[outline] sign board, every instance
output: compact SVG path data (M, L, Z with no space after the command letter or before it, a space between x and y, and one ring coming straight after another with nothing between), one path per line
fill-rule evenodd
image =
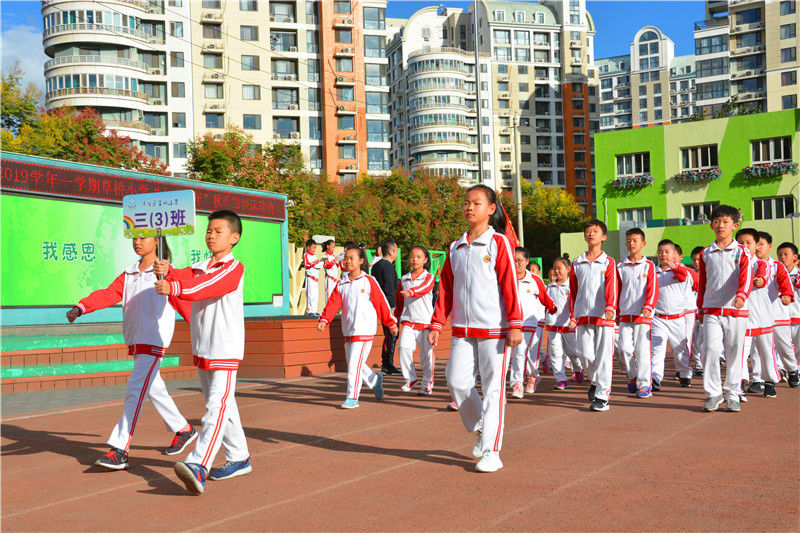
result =
M124 236L128 238L157 237L159 228L162 236L189 235L194 233L195 225L195 196L193 190L179 190L173 191L129 195L123 196L123 216Z

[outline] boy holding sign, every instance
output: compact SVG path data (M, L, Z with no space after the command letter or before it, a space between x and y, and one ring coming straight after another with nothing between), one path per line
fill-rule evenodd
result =
M157 293L191 301L191 338L195 364L206 401L206 412L202 420L202 428L194 449L183 462L175 463L175 472L189 491L202 494L207 472L220 447L224 442L226 461L222 467L212 470L208 477L213 480L222 480L252 472L247 445L234 395L238 366L243 357L244 345L243 286L244 266L232 255L232 249L241 239L242 227L240 217L231 211L223 210L210 214L206 237L206 243L213 256L209 260L196 263L187 268L170 271L167 261L159 261L153 272L168 277L155 283Z

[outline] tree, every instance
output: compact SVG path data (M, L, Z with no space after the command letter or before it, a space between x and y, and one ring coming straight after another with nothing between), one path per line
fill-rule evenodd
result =
M0 127L16 135L22 125L30 123L35 120L39 112L38 108L43 96L42 91L31 82L23 90L22 83L24 73L17 59L2 75L0 82Z

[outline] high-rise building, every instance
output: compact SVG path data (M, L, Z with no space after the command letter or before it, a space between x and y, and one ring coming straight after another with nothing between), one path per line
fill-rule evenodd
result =
M392 131L391 164L411 169L426 168L434 171L459 173L466 183L481 182L496 188L511 188L514 174L571 192L588 215L593 210L592 133L599 128L597 77L593 56L594 26L582 0L552 0L535 3L480 0L476 12L445 8L426 8L412 15L389 43ZM478 69L475 63L477 33Z
M199 134L221 135L227 126L236 125L252 136L256 146L276 141L299 144L313 171L326 174L331 181L348 182L361 173L380 174L388 173L389 128L385 12L386 0L283 0L267 2L263 0L169 0L166 5L159 1L137 0L109 0L99 12L95 1L47 0L43 1L45 52L53 58L46 68L48 106L98 107L109 125L131 135L148 154L167 160L173 173L184 173L186 143Z

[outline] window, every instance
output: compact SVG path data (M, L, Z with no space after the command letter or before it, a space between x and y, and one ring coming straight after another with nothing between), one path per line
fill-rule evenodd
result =
M172 112L172 128L186 128L186 113L182 112Z
M780 15L785 15L794 14L796 11L796 0L789 0L787 1L780 1Z
M797 94L791 94L789 95L784 95L781 97L782 103L782 109L792 109L797 108Z
M681 148L682 160L682 169L686 170L691 169L713 168L718 166L717 145L700 146Z
M781 62L785 63L786 62L792 62L796 60L796 47L791 47L789 48L785 48L781 49Z
M618 215L618 222L631 221L636 225L644 225L647 221L652 220L652 207L644 207L640 208L621 209L617 211Z
M729 60L726 58L718 58L714 59L697 61L696 77L706 77L727 74L729 69L728 70ZM758 57L757 55L752 57Z
M218 69L222 68L222 56L218 54L203 54L203 65L205 68Z
M270 18L278 22L288 22L292 23L296 22L295 2L283 2L269 1L269 10Z
M202 8L207 9L220 9L221 7L221 0L202 0Z
M748 24L762 21L761 14L761 8L754 8L740 11L736 14L736 24L739 25Z
M291 117L273 117L273 132L279 134L280 138L290 138L292 133L297 133L299 130L299 119Z
M728 39L726 35L718 35L695 40L696 50L696 55L701 55L722 52L728 50Z
M257 0L239 0L240 11L258 11Z
M183 22L170 22L170 35L179 38L183 38L184 35L183 30Z
M366 92L366 113L389 113L388 98L388 93L370 92Z
M340 159L356 159L356 146L352 144L342 144L344 145L339 145L338 150L338 155Z
M336 58L336 70L339 72L353 72L353 62L352 58Z
M213 99L222 99L224 96L223 87L225 86L222 84L205 83L204 86L204 94L206 98Z
M505 21L505 11L501 10L498 10L493 12L493 17L494 21L498 21L501 22Z
M349 0L334 0L334 13L341 14L351 14L351 6Z
M256 130L261 130L261 114L243 114L243 120L242 125L243 129Z
M309 53L319 53L319 32L312 30L307 30L306 35L306 51Z
M242 25L240 28L240 36L241 40L246 41L258 41L258 26Z
M683 218L695 221L705 220L710 221L711 219L711 213L715 207L721 203L719 202L706 202L708 203L690 204L684 204L683 209Z
M260 70L260 61L259 56L255 55L241 55L241 62L242 70L247 71L256 71Z
M320 100L320 90L315 88L308 88L308 108L313 111L317 111L321 109Z
M337 100L346 101L354 101L354 91L353 87L337 87L336 92L336 96Z
M640 114L640 122L647 122L648 118L648 116L647 111L641 111Z
M308 81L316 82L320 80L320 73L319 60L315 59L310 59L306 61L308 72Z
M511 32L508 30L494 30L494 43L501 45L511 45L511 36L510 38Z
M386 85L386 64L373 64L367 63L365 66L365 85Z
M372 7L364 7L363 11L364 21L364 29L385 29L385 12L384 8Z
M530 50L527 48L515 48L515 61L520 62L530 62ZM547 53L545 51L545 56Z
M386 41L385 36L371 35L366 35L362 38L364 39L365 57L386 58Z
M309 164L311 169L321 169L323 164L322 157L322 147L313 145L309 147Z
M173 143L173 158L186 158L186 143Z
M289 76L296 76L297 72L296 62L292 60L273 59L271 73L278 76L281 79L288 79Z
M507 47L496 47L495 50L494 59L500 61L511 61L511 48Z
M781 85L784 86L797 85L797 70L785 72L781 72Z
M783 39L792 38L796 37L796 26L795 22L790 24L780 25L780 38Z
M297 89L285 88L272 88L272 109L298 109L298 93Z
M617 177L644 174L649 174L650 170L650 161L649 152L643 152L641 153L637 153L621 155L616 156L617 168Z
M205 113L205 128L224 128L224 114L218 113Z
M340 130L355 130L355 117L351 115L341 115L337 117L337 128Z
M718 81L707 83L697 84L697 100L703 100L728 97L730 92L729 82L722 80L724 81Z
M367 141L384 142L389 142L389 122L380 120L367 120Z
M335 32L335 42L339 43L352 44L352 30L340 30L336 29Z
M171 82L171 97L181 98L185 97L185 82Z
M178 68L181 68L185 66L184 59L184 52L170 52L170 66Z
M757 163L781 161L790 161L792 157L791 150L791 136L751 141L751 148L752 162Z
M261 100L260 90L260 86L256 85L242 85L242 100Z
M780 196L778 197L754 199L753 204L754 220L764 220L785 218L794 213L794 198L791 196Z
M753 32L744 34L740 38L738 44L738 48L754 46L761 44L762 40L761 36L761 32Z
M390 170L388 158L388 150L379 148L367 148L368 166L368 170Z
M203 33L203 38L214 39L221 39L221 26L217 24L201 24Z
M320 140L322 137L322 121L321 117L309 117L309 139Z

